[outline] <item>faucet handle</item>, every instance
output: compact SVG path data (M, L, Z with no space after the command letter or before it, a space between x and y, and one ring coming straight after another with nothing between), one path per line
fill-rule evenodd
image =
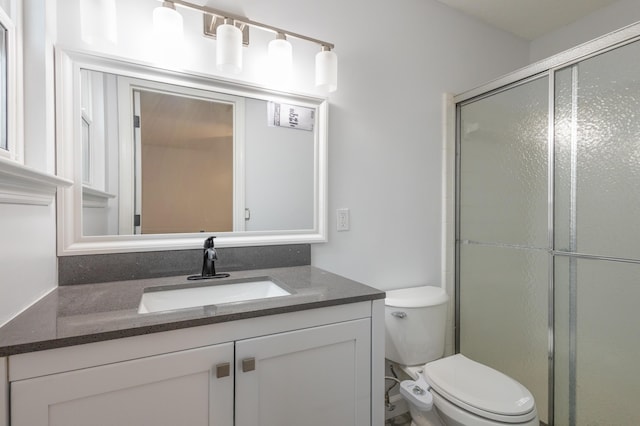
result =
M211 236L206 239L204 243L204 247L205 251L207 249L214 248L214 239L216 238L215 236Z

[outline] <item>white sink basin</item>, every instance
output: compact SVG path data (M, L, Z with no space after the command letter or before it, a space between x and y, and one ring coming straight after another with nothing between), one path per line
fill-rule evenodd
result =
M257 280L218 285L209 285L194 287L144 292L138 308L138 313L149 313L204 306L246 301L290 295L291 293L276 284L268 278L264 278Z

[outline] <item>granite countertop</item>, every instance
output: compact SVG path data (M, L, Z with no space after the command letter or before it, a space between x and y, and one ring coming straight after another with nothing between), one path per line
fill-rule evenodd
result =
M133 336L229 321L384 298L384 292L311 266L292 267L232 272L230 277L216 280L188 281L186 276L159 278L91 284L60 286L4 326L0 328L0 357L17 354ZM181 286L230 284L239 279L247 279L256 277L268 277L292 291L292 295L252 301L205 306L153 313L137 314L139 303L145 288L163 286Z

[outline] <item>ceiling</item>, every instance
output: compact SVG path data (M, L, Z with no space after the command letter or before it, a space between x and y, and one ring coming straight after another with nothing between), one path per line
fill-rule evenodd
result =
M493 26L528 40L532 40L573 22L599 9L616 2L618 0L437 0L442 3L478 18Z

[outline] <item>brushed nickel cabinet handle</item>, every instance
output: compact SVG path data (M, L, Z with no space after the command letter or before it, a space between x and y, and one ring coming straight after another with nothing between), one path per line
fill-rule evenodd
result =
M230 374L230 363L226 362L226 363L217 364L216 367L216 377L219 378L228 377Z
M255 358L247 358L242 360L242 371L245 372L249 372L255 370Z

